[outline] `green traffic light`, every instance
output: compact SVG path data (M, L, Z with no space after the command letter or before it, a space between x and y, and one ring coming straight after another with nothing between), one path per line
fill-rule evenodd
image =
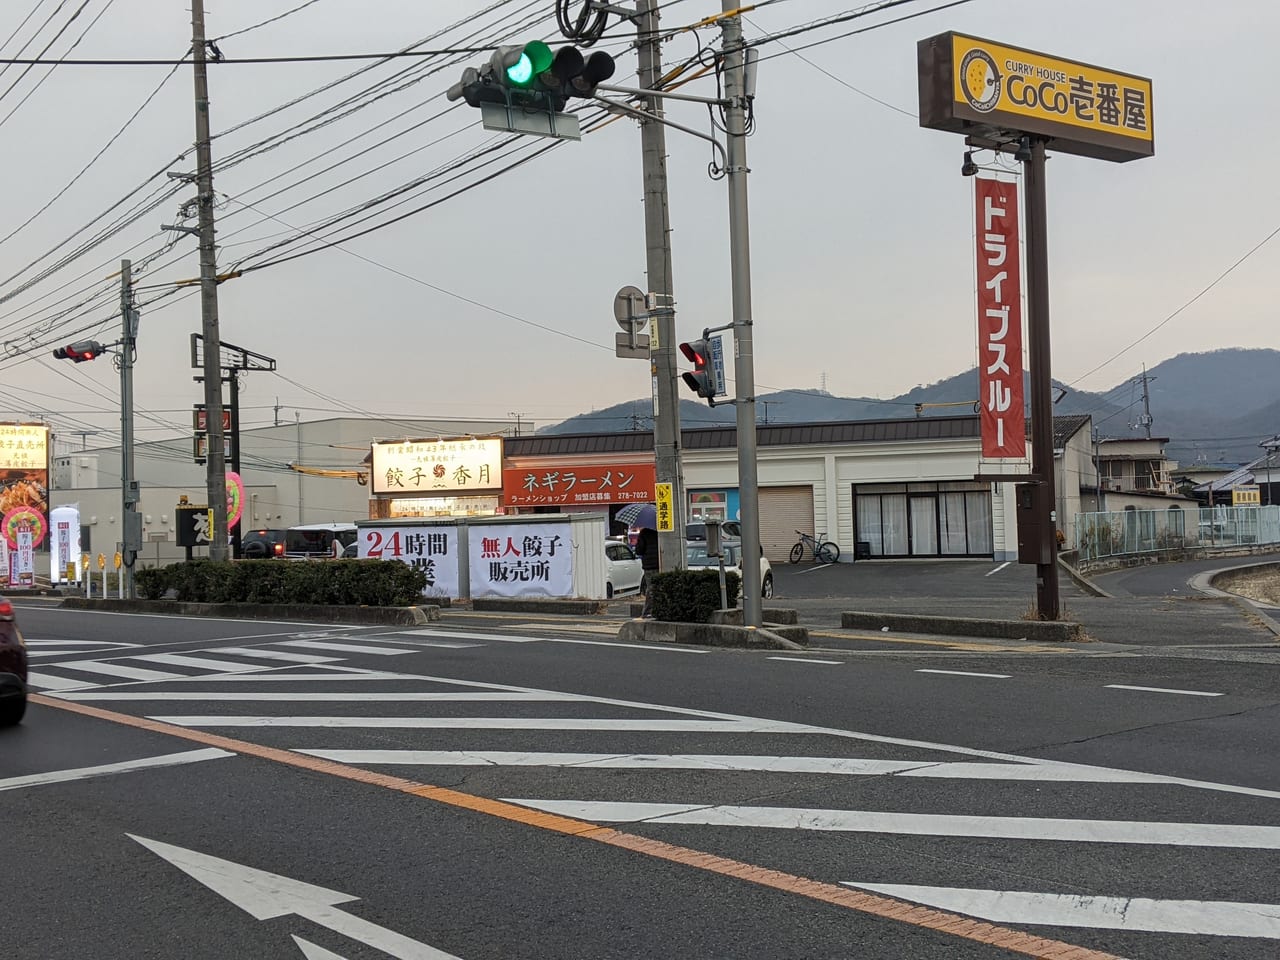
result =
M552 52L548 45L541 41L532 41L524 46L520 58L506 70L507 79L513 86L524 87L530 86L536 77L550 68L553 58Z

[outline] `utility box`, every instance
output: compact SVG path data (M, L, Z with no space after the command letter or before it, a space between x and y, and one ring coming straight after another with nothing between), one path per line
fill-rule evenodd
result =
M1041 500L1044 489L1043 485L1036 483L1021 483L1016 485L1016 507L1018 550L1018 562L1025 564L1049 564L1053 562L1050 553L1050 535L1042 524Z

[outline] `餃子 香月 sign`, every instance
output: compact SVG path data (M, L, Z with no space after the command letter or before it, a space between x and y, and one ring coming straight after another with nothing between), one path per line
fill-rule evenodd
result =
M403 496L450 496L472 494L481 491L500 492L502 487L502 442L500 438L469 438L465 439L376 442L372 445L372 486L374 494L397 494Z
M1047 139L1052 150L1112 161L1125 161L1154 155L1152 85L1149 79L948 31L918 43L919 117L923 127L967 134L979 145L1007 143L1027 134Z

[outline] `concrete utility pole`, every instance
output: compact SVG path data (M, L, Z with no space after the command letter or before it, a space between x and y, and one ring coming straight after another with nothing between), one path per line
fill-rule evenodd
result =
M1144 412L1141 416L1139 425L1144 428L1146 439L1151 439L1152 435L1151 427L1153 420L1150 411L1150 401L1148 385L1149 382L1158 378L1148 376L1144 363L1142 376L1134 379L1141 381Z
M660 570L666 571L685 567L685 514L687 505L680 452L681 444L679 378L676 368L676 342L665 137L665 127L658 119L639 118L643 160L643 189L648 292L657 294L656 329L658 344L651 354L654 436L657 481L672 484L673 531L658 532ZM638 87L654 89L661 79L661 44L658 32L660 0L638 0ZM651 96L646 98L642 108L655 117L663 117L662 98Z
M1037 613L1042 620L1057 620L1061 617L1057 565L1054 456L1047 238L1047 209L1045 171L1045 140L1031 137L1030 156L1023 163L1026 198L1026 242L1029 352L1029 384L1031 395L1033 469L1040 485L1037 520L1044 541L1041 546L1041 562L1036 564L1037 584Z
M742 550L742 585L744 625L759 627L762 623L762 612L756 422L756 399L754 393L753 341L746 147L746 111L749 96L740 16L727 16L723 21L723 74L727 139L727 179L728 183L733 322L735 359L737 434ZM739 9L738 0L722 0L722 12L728 15Z
M205 397L207 440L206 462L208 507L213 511L213 536L209 546L209 555L211 560L227 560L228 542L225 441L223 425L222 382L220 362L221 346L219 329L213 186L206 58L207 52L203 0L192 0L192 50L194 69L197 174L196 179L198 213L203 349L203 377Z
M140 497L139 488L134 472L133 380L132 374L138 328L138 314L133 302L133 292L130 261L126 259L121 262L121 297L122 333L119 365L121 380L121 486L122 502L121 575L123 587L122 596L133 599L136 595L132 568L141 549L142 522L137 509Z

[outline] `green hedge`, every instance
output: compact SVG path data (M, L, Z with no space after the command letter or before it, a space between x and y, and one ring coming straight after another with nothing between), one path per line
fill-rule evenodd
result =
M227 562L197 560L156 568L141 568L134 572L139 595L147 599L162 599L172 590L177 600L185 602L391 606L410 606L421 602L426 582L425 573L397 560L341 560L318 562L293 562L270 559Z
M651 611L656 620L694 623L709 622L711 613L721 608L718 570L681 570L650 574L649 589L653 592ZM726 572L726 596L730 609L737 605L741 579L736 572Z

